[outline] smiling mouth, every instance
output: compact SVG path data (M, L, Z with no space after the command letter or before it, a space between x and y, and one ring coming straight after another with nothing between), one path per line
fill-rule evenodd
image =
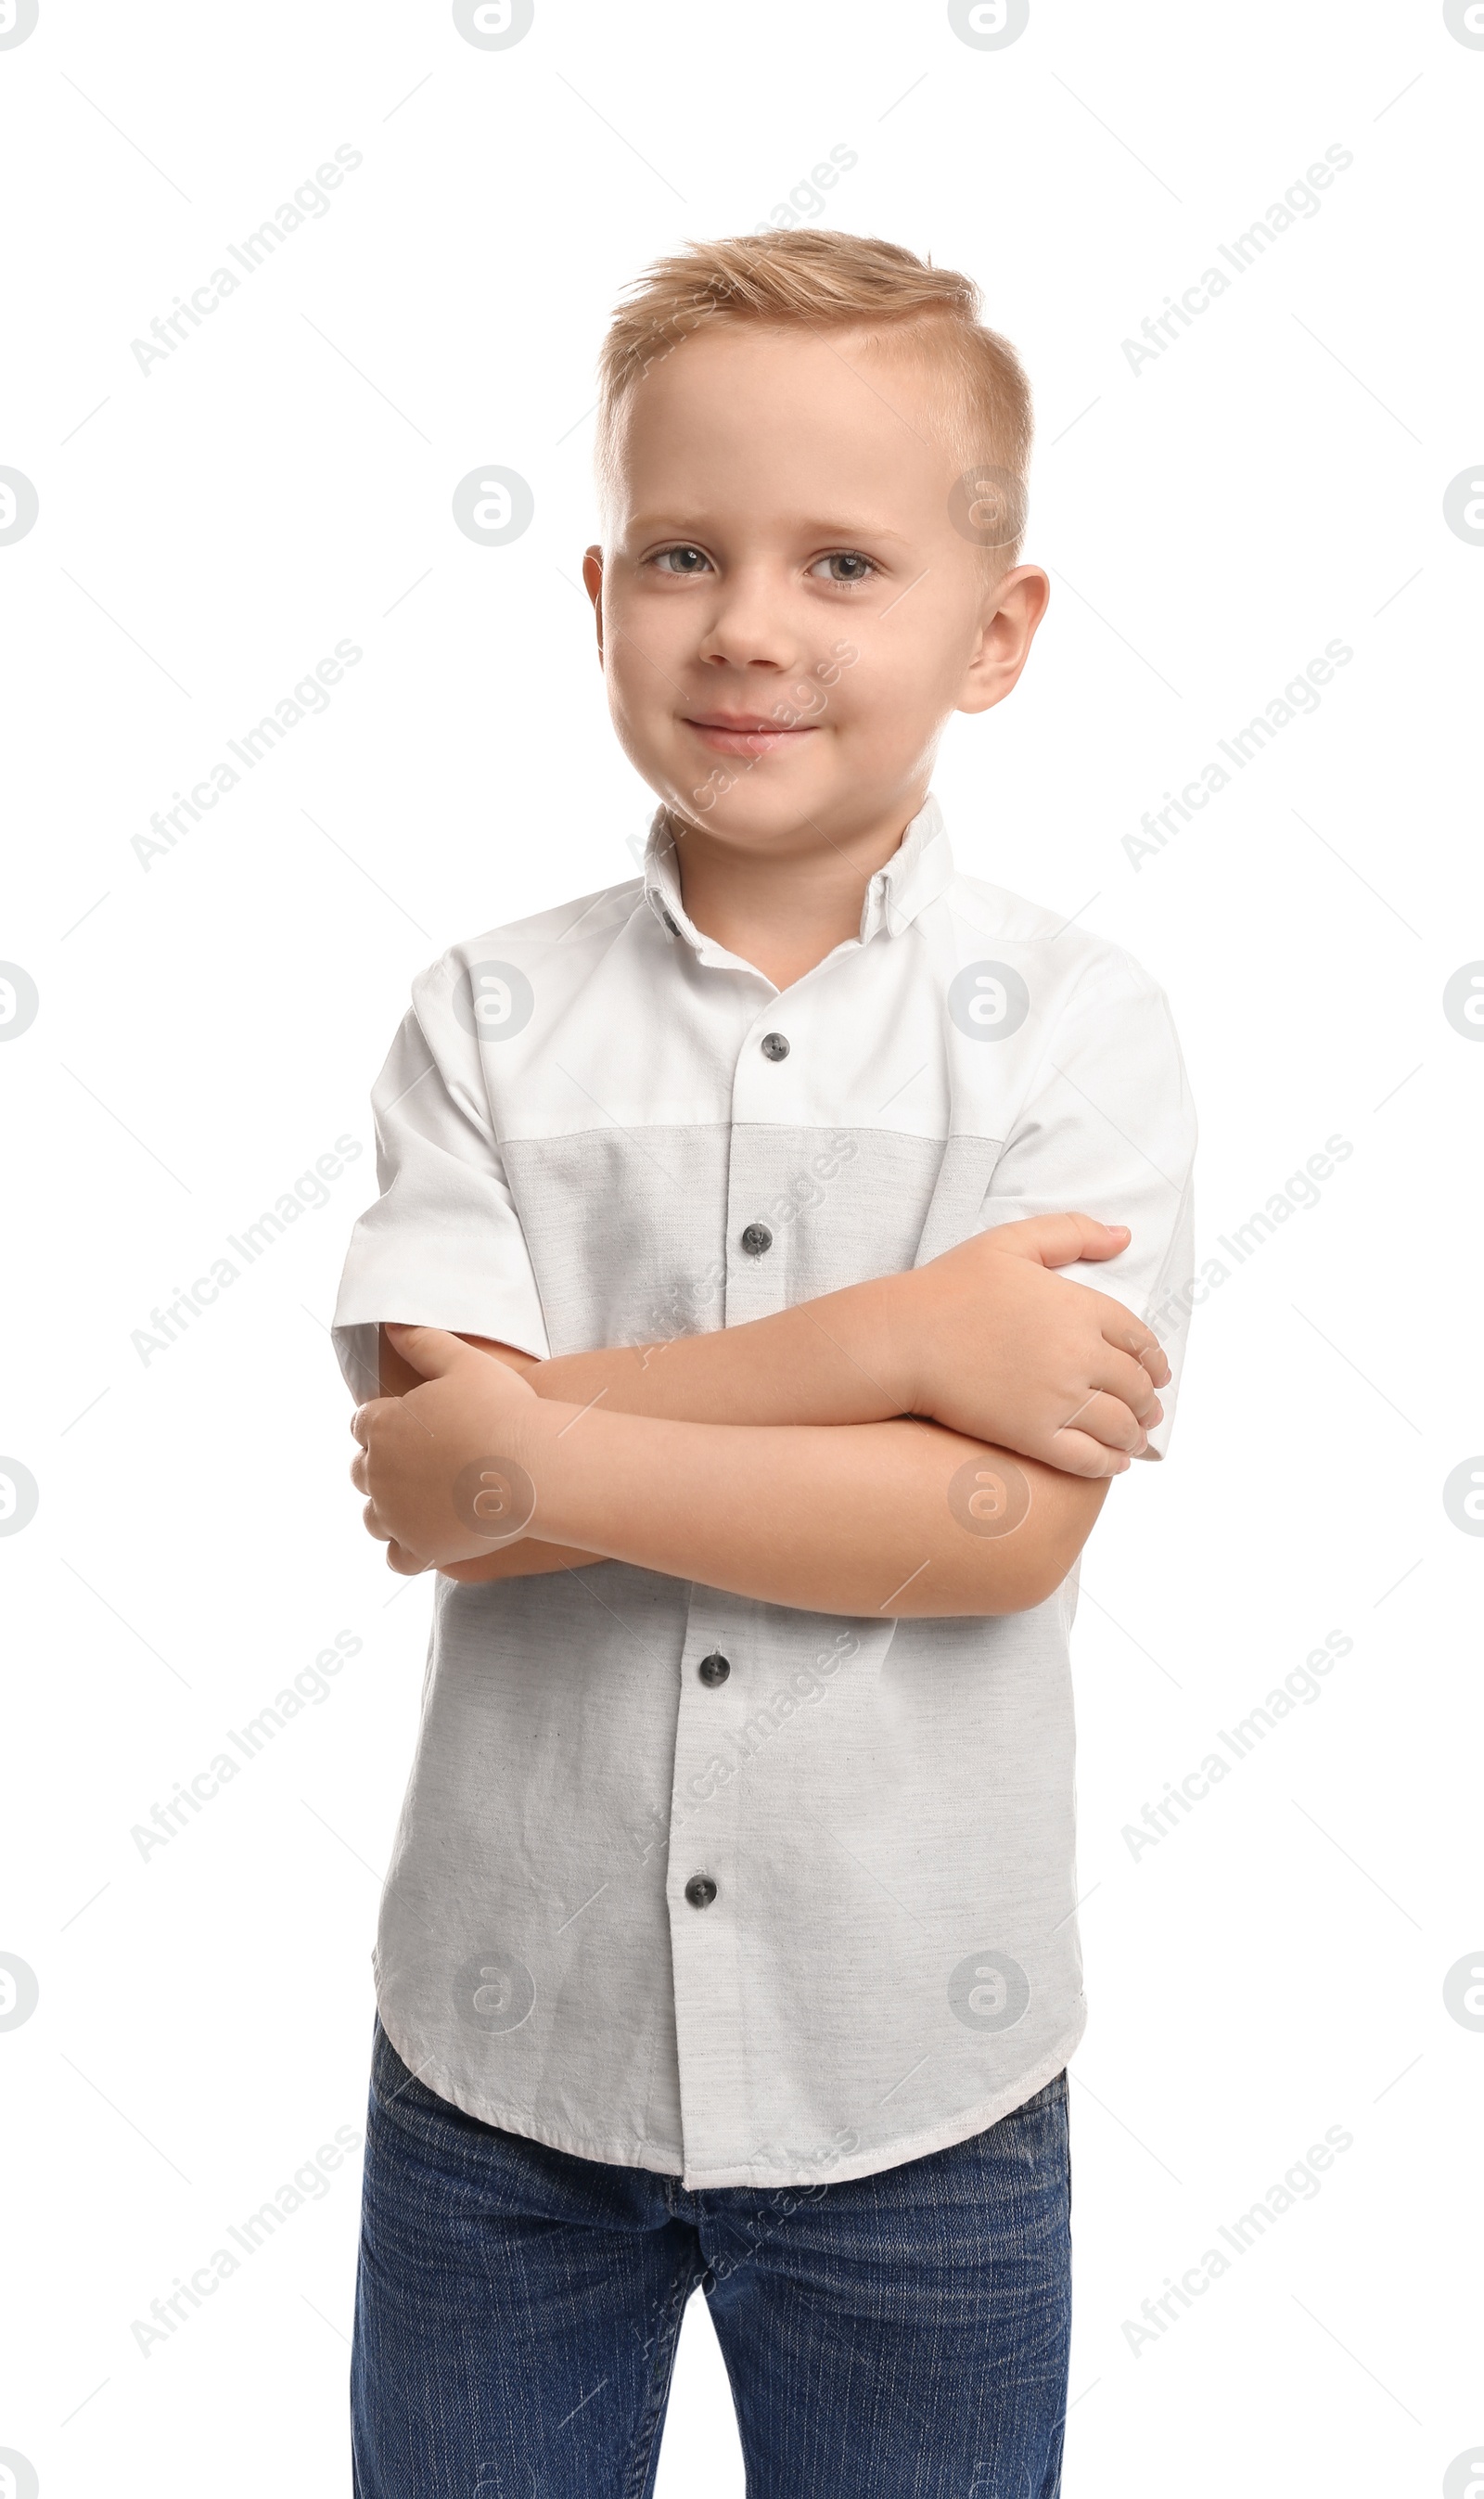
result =
M705 743L721 751L758 755L814 733L814 724L784 725L775 720L748 714L718 714L686 718L685 722Z

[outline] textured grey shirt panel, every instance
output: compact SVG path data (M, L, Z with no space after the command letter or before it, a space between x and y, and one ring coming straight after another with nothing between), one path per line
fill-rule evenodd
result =
M746 1226L760 1221L772 1234L766 1280L773 1307L785 1307L914 1263L945 1159L941 1141L867 1130L670 1125L629 1136L610 1128L553 1139L511 1141L503 1151L510 1190L538 1274L552 1353L701 1333L726 1324L729 1253ZM953 1222L981 1207L994 1155L974 1140L955 1196Z

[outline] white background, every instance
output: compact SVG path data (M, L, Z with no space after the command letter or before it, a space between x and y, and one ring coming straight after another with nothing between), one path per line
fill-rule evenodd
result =
M1081 1890L1092 2023L1073 2072L1076 2315L1067 2492L1435 2494L1484 2425L1478 2360L1480 2028L1449 2014L1444 1975L1484 1953L1476 1660L1483 1542L1445 1515L1443 1480L1484 1444L1477 1328L1479 1042L1443 1016L1444 981L1484 953L1471 727L1484 550L1444 524L1444 490L1483 453L1476 287L1481 50L1428 5L1042 6L1010 48L972 49L937 6L539 6L513 49L475 49L443 6L265 0L254 10L42 4L36 31L0 50L0 218L8 263L0 459L36 486L37 525L0 554L8 888L0 952L36 981L39 1014L2 1048L9 1283L0 1444L40 1485L35 1520L0 1542L8 1615L1 1945L37 1974L38 2009L0 2036L7 2151L0 2446L29 2459L46 2499L177 2488L324 2495L348 2487L344 2389L357 2226L355 2163L146 2357L130 2326L365 2105L375 1903L414 1737L430 1590L389 1581L346 1480L348 1405L324 1334L349 1223L373 1187L366 1096L417 969L456 937L627 876L651 805L609 733L577 566L596 526L589 475L594 356L615 293L654 253L783 213L888 237L974 274L1034 376L1040 419L1029 552L1054 574L1051 614L1013 703L951 730L937 781L961 862L1127 944L1170 990L1202 1118L1201 1241L1231 1272L1198 1314L1172 1461L1118 1487L1088 1551L1077 1642ZM130 842L343 637L363 661L190 837L145 867ZM343 1628L362 1652L252 1766L146 1863L129 1834ZM345 1133L363 1156L177 1343L143 1363L130 1335ZM1354 659L1195 824L1136 868L1123 840L1334 637ZM1353 1651L1174 1833L1135 1859L1122 1831L1335 1628ZM724 2376L700 2303L689 2314L659 2486L666 2499L742 2489ZM365 161L257 275L146 375L130 348L342 144ZM1135 373L1121 346L1334 145L1355 161L1191 329ZM1332 2126L1354 2144L1212 2290L1136 2353L1123 2329ZM501 549L454 529L453 487L490 462L531 481L534 523ZM1218 1247L1334 1134L1354 1151L1241 1268ZM834 146L859 158L811 212L807 178Z

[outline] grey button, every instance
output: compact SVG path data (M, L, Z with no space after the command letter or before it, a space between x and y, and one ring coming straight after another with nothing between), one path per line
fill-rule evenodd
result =
M727 1678L730 1671L729 1661L722 1654L714 1651L699 1661L698 1673L703 1683L710 1687L721 1686Z
M790 1053L790 1045L787 1037L780 1032L774 1031L763 1036L760 1046L765 1056L770 1060L779 1061L787 1057Z
M694 1907L702 1909L710 1906L717 1897L717 1885L711 1877L703 1874L695 1874L685 1885L685 1896L689 1903Z
M760 1256L772 1247L773 1235L768 1226L760 1222L752 1222L741 1233L741 1245L751 1255Z
M664 910L661 915L665 926L671 934L679 934L678 924L668 911Z

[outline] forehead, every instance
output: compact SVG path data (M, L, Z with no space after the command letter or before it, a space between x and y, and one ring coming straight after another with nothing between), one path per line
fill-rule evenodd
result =
M952 465L928 367L917 353L881 350L864 332L720 324L692 334L642 375L621 406L612 444L613 483L620 505L631 511L686 500L767 509L816 507L859 498L892 513L941 507Z

